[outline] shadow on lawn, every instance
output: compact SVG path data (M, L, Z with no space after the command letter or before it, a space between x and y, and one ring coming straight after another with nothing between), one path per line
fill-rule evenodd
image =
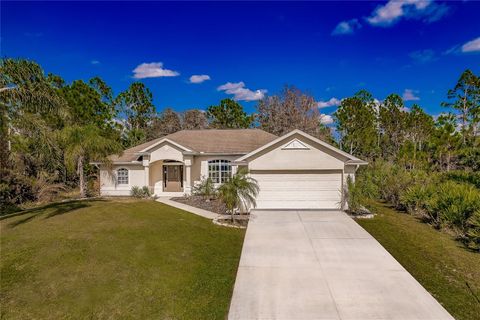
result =
M0 217L0 220L21 216L28 215L27 217L20 219L14 221L8 224L9 227L13 228L25 223L35 218L40 217L47 219L60 215L72 212L82 208L90 207L93 202L106 201L102 199L92 199L90 200L75 200L66 202L54 203L26 210L5 216Z

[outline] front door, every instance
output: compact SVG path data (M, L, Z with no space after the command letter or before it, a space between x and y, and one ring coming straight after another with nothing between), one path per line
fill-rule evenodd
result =
M163 170L164 176L163 174L164 190L166 192L180 192L182 191L183 183L183 178L182 180L183 174L183 167L180 165L165 165L163 166Z

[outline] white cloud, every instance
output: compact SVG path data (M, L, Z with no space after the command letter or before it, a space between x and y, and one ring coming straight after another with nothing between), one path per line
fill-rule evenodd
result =
M334 120L332 116L330 115L325 114L322 114L320 115L321 119L321 123L326 125L331 124L335 121Z
M342 101L334 97L333 97L327 101L319 101L317 104L318 108L324 108L336 106L340 105L341 102Z
M180 75L180 73L176 71L165 69L163 67L163 62L153 62L151 63L143 63L137 66L133 71L135 79L152 78L161 77L172 77Z
M371 25L387 27L392 25L399 21L401 18L422 19L426 22L433 22L438 20L448 12L449 8L444 4L438 4L431 0L391 0L384 5L378 6L373 12L371 16L366 19Z
M334 35L341 35L352 34L357 30L361 28L361 24L359 23L358 19L350 19L352 20L344 21L340 22L332 32L331 34Z
M476 52L480 52L480 37L477 38L472 40L462 45L461 50L464 53Z
M208 75L192 75L189 79L190 83L192 83L196 84L201 83L205 81L210 80L210 76Z
M417 101L421 99L415 95L419 93L417 92L419 91L410 89L405 89L403 93L402 97L404 101Z
M100 61L96 60L91 60L91 64L93 65L97 65L100 64Z
M263 99L267 90L263 89L257 90L251 90L245 87L245 83L241 82L235 83L228 82L216 88L219 91L223 91L228 94L234 95L234 100L250 101L254 101Z

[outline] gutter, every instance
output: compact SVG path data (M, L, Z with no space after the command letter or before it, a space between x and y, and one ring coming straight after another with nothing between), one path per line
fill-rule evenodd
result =
M143 162L135 161L129 161L131 162L125 161L119 161L121 162L112 161L112 164L117 165L141 165L142 163ZM98 165L96 166L103 164L102 162L90 162L90 164L94 165Z
M367 165L368 163L368 162L361 160L349 160L345 162L346 164L353 165Z
M245 153L222 153L204 152L195 152L192 151L188 152L183 152L184 155L189 155L204 156L202 155L209 156L227 156L229 155L234 156L238 156L245 155Z

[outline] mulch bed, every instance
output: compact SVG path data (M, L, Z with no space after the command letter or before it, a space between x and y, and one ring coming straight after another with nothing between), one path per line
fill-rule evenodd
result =
M214 199L207 201L201 196L190 196L188 197L176 197L171 199L171 200L186 204L191 206L210 211L215 213L222 214L226 214L226 209L225 205L222 201L218 199Z

